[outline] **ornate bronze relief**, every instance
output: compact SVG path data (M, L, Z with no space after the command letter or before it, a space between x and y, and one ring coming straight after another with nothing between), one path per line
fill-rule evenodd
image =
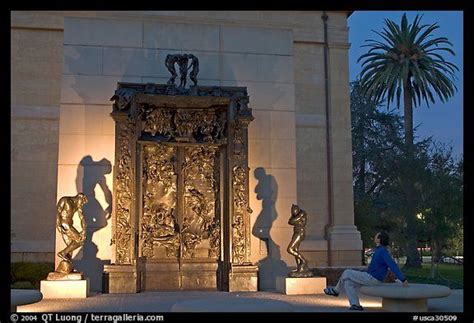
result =
M153 137L158 133L166 136L171 134L173 130L172 125L173 125L172 120L173 116L169 110L163 109L154 109L146 113L145 116L143 131L150 133Z
M198 142L215 143L223 143L225 140L226 119L225 110L218 110L214 109L206 110L176 109L155 108L143 103L140 114L143 125L143 132L154 137L159 137L163 141L189 142L194 143Z
M181 86L174 86L174 76L170 84L157 84L119 83L112 99L114 103L112 115L116 123L116 168L114 186L114 213L113 236L116 246L116 259L110 269L110 286L122 283L122 276L127 276L131 282L129 290L162 288L162 281L170 282L166 288L216 288L216 279L211 277L217 273L217 288L225 290L256 290L257 268L250 263L250 214L248 187L248 149L247 145L248 125L253 118L249 108L247 90L243 87L196 86L185 89L186 80L181 79ZM188 56L192 66L191 81L197 83L198 60ZM181 78L189 67L182 61ZM135 195L137 180L140 184L140 194ZM138 266L137 258L143 260L143 266ZM142 149L138 154L135 147ZM116 271L121 276L113 276Z
M215 168L219 151L218 146L206 146L186 147L182 148L184 155L180 171L183 178L183 206L182 216L180 216L178 208L178 195L180 190L177 186L179 181L177 167L178 147L169 146L161 144L146 144L143 149L143 214L141 220L141 237L142 255L148 258L156 258L154 251L154 246L163 246L166 250L167 257L194 258L196 246L204 240L208 240L209 246L208 258L216 258L220 252L220 227L219 214L216 210L216 201L218 194L218 173Z
M134 126L130 117L124 122L118 123L118 145L119 155L116 177L116 225L115 232L116 254L116 262L120 264L127 264L131 262L130 252L131 230L131 214L132 192L133 183L132 182L132 161L131 144L130 140L133 140L133 132Z
M250 256L250 222L249 215L253 212L249 205L248 184L248 173L249 169L247 165L247 149L246 135L248 123L251 119L247 121L244 116L243 120L237 120L233 125L233 136L232 145L234 165L232 169L233 198L234 212L232 220L232 243L233 263L240 265L249 262ZM237 112L242 111L237 109Z
M162 246L166 249L167 257L177 257L179 254L180 243L178 226L176 216L176 206L177 202L176 191L176 186L177 176L174 169L174 161L176 153L176 147L161 145L144 145L143 152L143 209L141 229L142 255L146 257L154 257L153 246Z
M232 223L232 228L233 258L234 262L240 264L244 263L246 260L246 256L245 249L246 243L245 216L246 212L251 213L252 211L248 205L248 199L246 191L246 171L240 166L235 166L233 169L233 181L232 179L234 198L234 215Z
M218 191L215 167L219 151L217 146L185 147L185 157L182 168L184 179L184 216L182 233L183 245L183 258L193 258L196 246L204 239L209 239L209 250L208 257L215 258L220 252L220 226L219 215L216 211L216 200L218 195Z

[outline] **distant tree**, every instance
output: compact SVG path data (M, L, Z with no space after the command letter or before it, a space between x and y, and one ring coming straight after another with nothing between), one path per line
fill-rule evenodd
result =
M361 75L361 85L365 93L376 102L381 102L386 98L387 108L392 101L396 100L398 108L400 104L400 99L403 91L405 152L409 164L413 162L414 153L413 106L420 105L423 99L429 106L429 101L434 102L434 93L444 102L454 95L456 87L453 82L457 68L455 65L445 60L440 52L444 52L454 55L452 49L448 47L453 45L444 37L433 38L432 32L440 27L437 23L429 25L421 23L421 17L417 15L412 24L409 24L405 13L399 25L389 19L385 20L386 27L380 32L374 31L384 40L380 41L369 39L364 46L369 48L368 52L360 57L358 61L363 60ZM416 218L414 195L414 183L413 178L415 173L408 168L403 186L405 199L403 204L405 208L404 213L407 223L407 260L406 267L421 267L420 257L417 251Z
M419 213L425 225L425 230L427 230L433 254L433 262L437 262L441 259L443 251L447 249L449 240L459 234L460 223L462 226L463 206L462 160L456 163L452 155L452 148L439 143L433 143L430 155L430 161L426 170L426 181L418 183L417 187L422 194L423 202L423 206Z
M390 232L393 228L392 224L398 220L385 221L381 218L380 209L376 204L385 186L390 184L396 162L400 155L403 144L403 119L392 111L384 112L379 109L380 105L363 94L359 81L351 82L351 109L352 131L354 196L355 222L362 236L364 248L373 247L372 238L376 230L384 229Z

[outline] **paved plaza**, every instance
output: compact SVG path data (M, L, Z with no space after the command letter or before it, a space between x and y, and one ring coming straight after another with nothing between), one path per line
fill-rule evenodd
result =
M274 292L249 292L237 293L215 292L187 291L185 292L145 292L137 294L96 294L86 299L72 300L63 300L47 299L35 304L27 305L18 307L18 312L180 312L184 311L193 312L205 311L210 312L275 312L279 311L308 312L348 312L348 301L343 293L337 298L320 294L316 295L285 295ZM430 312L463 312L463 290L452 290L449 297L428 300L428 307ZM360 301L366 312L381 312L381 298L361 295Z

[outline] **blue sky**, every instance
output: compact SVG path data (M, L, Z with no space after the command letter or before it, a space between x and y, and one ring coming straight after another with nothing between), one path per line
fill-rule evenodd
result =
M371 30L381 31L384 26L384 19L388 18L399 24L403 13L407 13L408 21L412 22L416 14L423 14L421 23L428 24L438 22L440 27L432 34L437 37L447 37L452 44L456 56L440 53L449 61L458 66L456 85L459 91L447 102L443 103L435 97L436 103L430 104L430 108L423 104L414 109L414 126L419 125L416 136L423 137L432 136L436 140L453 146L454 157L463 153L463 12L458 11L361 11L354 11L348 20L350 49L349 56L350 81L355 80L361 70L361 64L356 61L368 48L361 48L365 40L370 38L380 40L379 36ZM397 111L403 116L403 106Z

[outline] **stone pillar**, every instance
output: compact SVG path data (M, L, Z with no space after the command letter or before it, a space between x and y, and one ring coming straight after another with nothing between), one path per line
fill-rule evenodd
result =
M329 141L329 170L330 174L329 195L331 210L331 225L328 229L327 236L329 243L329 266L348 265L361 265L362 240L359 232L354 224L353 189L352 184L352 153L351 130L350 98L348 66L348 54L349 44L333 37L329 33L328 60L329 96ZM331 24L332 15L328 20L330 31L336 29Z
M11 11L11 186L11 261L38 262L54 262L56 205L59 138L59 123L63 57L63 40L64 28L62 12L34 11Z

